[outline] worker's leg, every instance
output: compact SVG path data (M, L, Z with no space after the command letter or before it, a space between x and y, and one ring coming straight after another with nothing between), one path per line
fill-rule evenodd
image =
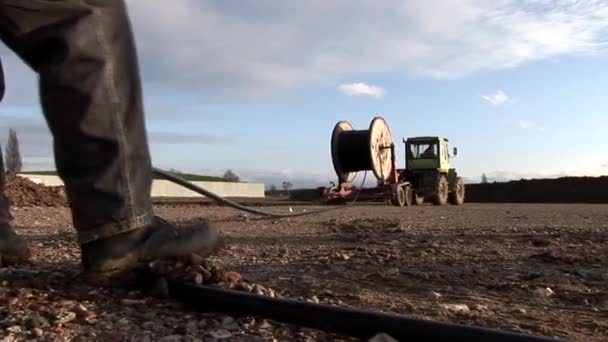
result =
M34 1L12 0L0 0L0 36L4 42L38 73L42 108L53 136L57 169L66 186L66 192L71 203L74 224L82 247L84 268L102 270L121 269L144 257L175 256L209 248L215 241L215 231L203 228L177 231L172 226L154 219L150 200L151 166L146 133L136 53L124 2L120 0L38 0Z

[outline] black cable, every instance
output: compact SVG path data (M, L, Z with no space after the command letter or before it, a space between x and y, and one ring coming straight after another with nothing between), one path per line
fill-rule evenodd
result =
M219 203L227 205L236 209L254 214L276 218L284 218L306 216L340 209L344 209L344 207L335 207L309 212L293 214L276 214L258 210L245 206L224 198L216 194L190 182L169 172L153 167L153 172L166 179L190 190L212 199Z
M355 197L352 201L351 204L354 204L357 200L359 196L363 190L363 189L366 179L368 171L365 171L363 179L361 183L361 185Z
M550 338L533 336L512 332L466 325L414 319L401 315L377 312L320 304L316 304L288 299L281 299L213 287L196 285L173 279L167 279L169 296L204 312L220 312L228 314L260 316L277 321L350 336L368 339L377 334L384 333L400 341L481 341L504 342L555 342L560 340Z

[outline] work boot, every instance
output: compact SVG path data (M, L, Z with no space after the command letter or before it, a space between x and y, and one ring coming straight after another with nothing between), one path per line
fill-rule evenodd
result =
M82 244L82 262L86 279L97 283L101 282L109 286L120 286L125 282L131 282L135 273L131 271L145 267L152 261L181 261L192 258L193 254L203 257L210 255L219 249L222 242L218 229L207 223L200 224L193 226L178 228L159 217L154 217L153 222L147 226L110 237Z
M13 266L28 263L31 255L28 243L24 238L16 233L10 223L4 222L6 223L0 223L0 267Z

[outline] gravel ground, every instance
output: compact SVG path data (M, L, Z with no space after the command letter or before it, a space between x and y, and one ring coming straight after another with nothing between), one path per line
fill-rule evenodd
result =
M217 222L227 237L227 248L208 261L224 269L238 272L248 281L260 285L254 290L291 298L405 314L417 318L472 324L576 341L608 341L608 205L497 205L467 204L461 207L439 207L429 206L402 208L380 205L362 205L310 216L279 220L258 218L229 208L191 205L157 207L157 214L176 222L190 222L202 218ZM0 270L0 335L3 341L96 341L316 341L349 339L257 318L197 313L180 304L160 300L135 291L96 289L73 280L79 269L79 251L75 243L69 211L64 208L12 208L18 231L32 239L35 266ZM288 207L259 208L274 212L288 213ZM293 212L312 211L321 207L292 207Z

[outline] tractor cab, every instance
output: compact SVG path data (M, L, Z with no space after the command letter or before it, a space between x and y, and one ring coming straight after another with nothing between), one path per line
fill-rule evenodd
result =
M439 137L411 137L413 138L403 139L405 146L406 171L423 171L436 170L442 172L447 172L450 168L450 164L449 143L448 139ZM457 155L457 149L454 147L453 155Z
M416 204L421 204L426 198L437 204L442 205L448 202L458 205L464 203L464 184L462 178L458 176L457 171L451 165L451 156L449 152L449 142L447 138L437 137L423 136L425 137L412 137L407 139L403 139L405 146L405 155L406 165L405 169L399 170L400 178L404 181L409 182L414 190L415 194L414 200ZM457 156L457 149L453 148L453 156Z

